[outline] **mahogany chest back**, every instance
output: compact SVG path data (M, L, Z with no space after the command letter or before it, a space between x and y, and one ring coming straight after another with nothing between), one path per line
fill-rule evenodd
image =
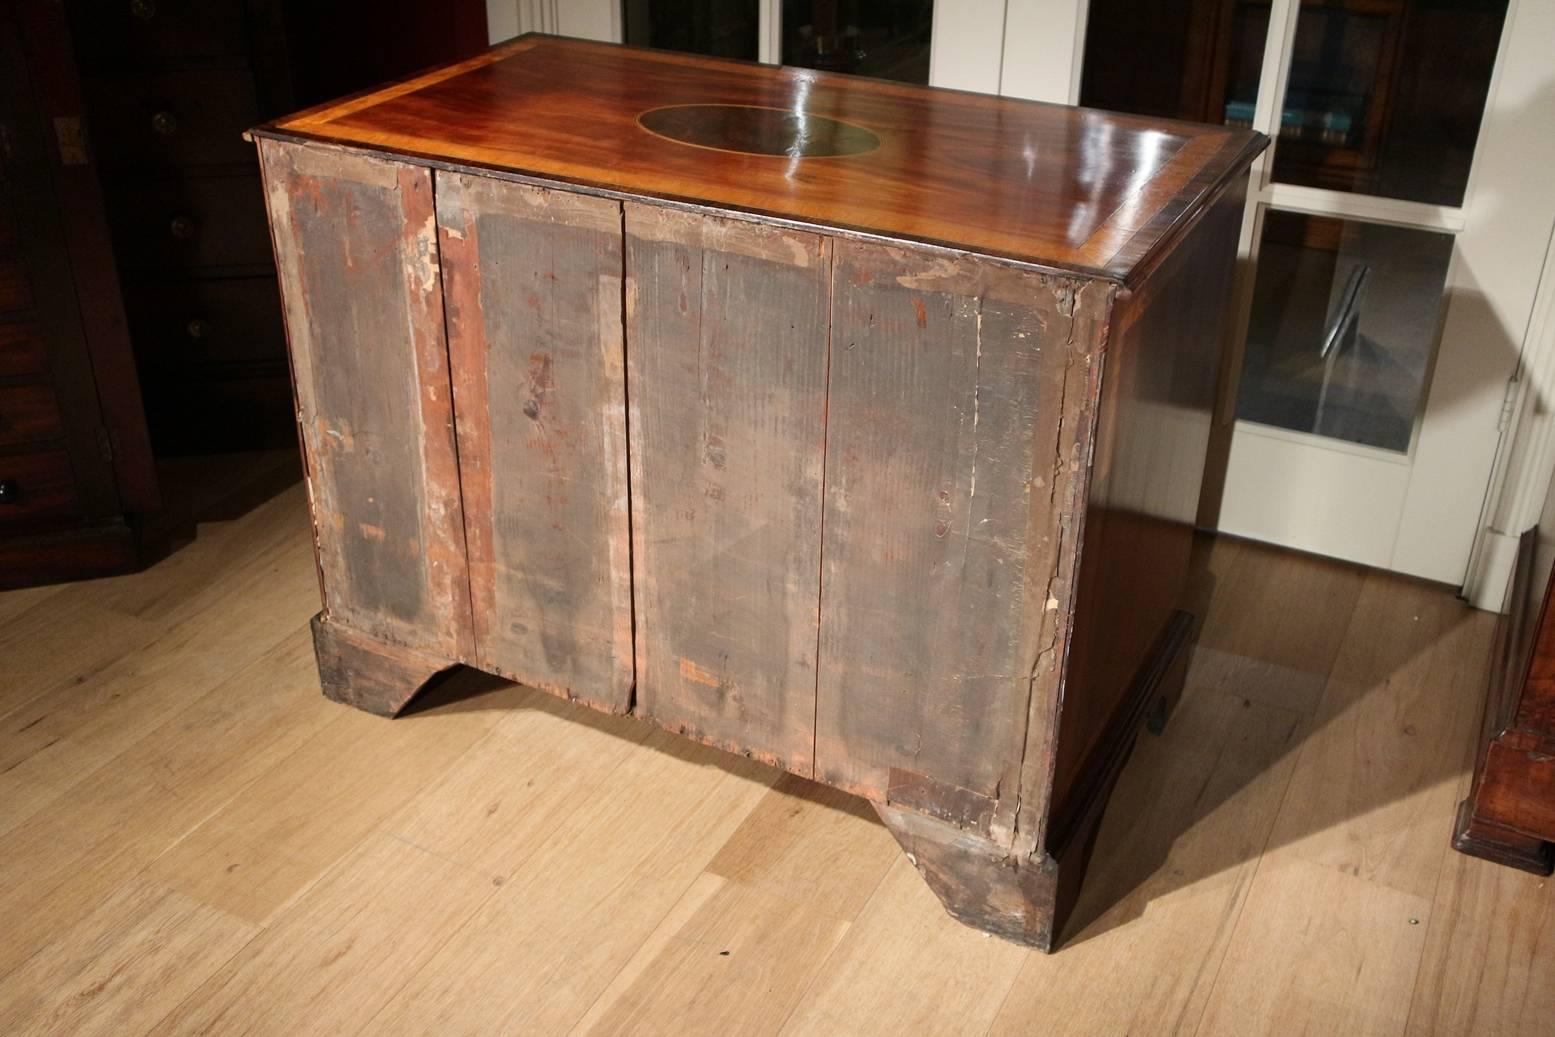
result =
M1071 898L1102 806L1143 719L1175 694L1191 623L1181 606L1248 163L1265 142L1253 133L529 35L476 59L257 129L283 291L325 601L315 632L326 693L392 715L439 669L466 663L867 796L953 913L992 932L1048 948Z

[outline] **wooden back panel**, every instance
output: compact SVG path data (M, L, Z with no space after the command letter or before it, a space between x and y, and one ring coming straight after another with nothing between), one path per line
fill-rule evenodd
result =
M469 653L469 602L430 170L359 155L262 140L261 154L281 282L327 617L383 641L463 660Z
M619 202L440 171L436 185L461 475L463 484L477 659L481 668L615 713L629 710L633 688L632 619L622 325L622 228Z
M627 324L639 712L692 737L808 775L812 767L830 243L820 236L632 203L626 203Z
M1034 680L1056 686L1066 624L1070 564L1076 548L1069 526L1085 461L1075 438L1086 427L1096 372L1092 364L1111 297L1110 285L1044 276L994 262L839 240L836 245L828 433L816 777L862 794L987 828L1002 799L1012 817Z

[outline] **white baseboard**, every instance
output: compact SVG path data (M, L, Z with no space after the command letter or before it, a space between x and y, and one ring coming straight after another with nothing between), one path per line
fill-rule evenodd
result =
M1504 613L1513 570L1517 556L1520 537L1488 528L1484 533L1479 551L1470 567L1463 590L1463 597L1475 608Z

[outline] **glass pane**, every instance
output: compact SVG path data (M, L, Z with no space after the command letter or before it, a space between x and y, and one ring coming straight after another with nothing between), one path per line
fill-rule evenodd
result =
M1269 3L1244 3L1227 0L1142 4L1135 0L1090 0L1080 100L1087 107L1203 122L1248 125L1252 120L1270 13Z
M759 0L624 0L625 42L635 45L721 57L755 60L759 57Z
M1276 181L1453 206L1461 204L1507 7L1507 0L1302 0L1273 170Z
M782 64L924 84L928 83L933 0L783 0Z
M1401 452L1407 451L1437 335L1452 237L1441 233L1269 210L1264 221L1237 413L1241 419Z

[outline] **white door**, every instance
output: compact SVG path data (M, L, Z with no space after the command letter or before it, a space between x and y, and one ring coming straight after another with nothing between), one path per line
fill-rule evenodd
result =
M1201 523L1227 532L1453 584L1462 583L1483 512L1555 217L1555 191L1548 171L1555 160L1555 5L1543 0L1189 0L1173 5L1141 5L1120 0L1074 0L1089 25L1068 101L1253 125L1275 142L1254 167L1242 237L1236 332L1230 348Z
M1000 67L1006 27L1006 0L522 0L487 0L489 35L494 43L526 31L537 31L844 72L993 93L1000 91Z
M493 39L532 29L674 47L1047 100L1252 125L1275 141L1254 167L1243 229L1235 315L1201 523L1223 531L1450 583L1461 583L1476 536L1555 217L1555 60L1555 4L1545 0L1180 0L1169 5L1103 0L491 0Z

